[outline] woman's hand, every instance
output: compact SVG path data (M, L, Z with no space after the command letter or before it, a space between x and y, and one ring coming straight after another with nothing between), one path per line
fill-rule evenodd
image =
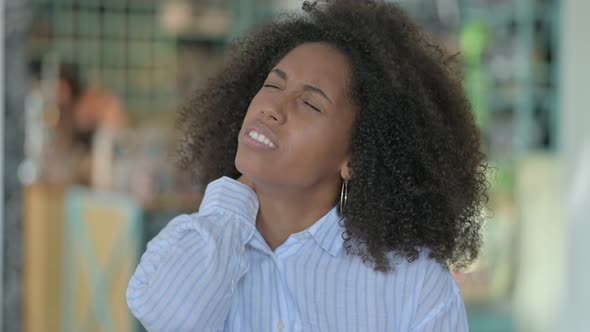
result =
M256 191L255 188L254 183L249 179L243 175L242 175L236 180L248 186L249 187L254 191Z

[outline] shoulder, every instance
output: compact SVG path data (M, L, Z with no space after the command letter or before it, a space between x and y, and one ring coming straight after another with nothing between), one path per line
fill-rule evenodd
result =
M423 249L416 260L409 262L405 258L401 258L392 254L390 260L392 262L394 269L393 273L407 273L411 275L414 282L419 291L419 298L425 300L432 297L433 293L439 292L443 296L449 296L459 293L459 288L451 272L447 266L430 257L430 251L427 249Z
M414 263L421 272L420 288L421 290L419 298L422 304L425 305L428 303L436 304L440 304L460 293L460 290L451 272L447 266L431 258L429 251L424 250L419 257Z
M408 296L403 300L413 308L417 316L427 316L443 308L460 294L460 290L451 272L448 267L431 258L428 250L422 250L419 256L416 260L410 262L405 259L391 253L389 258L392 263L393 271L388 272L389 282L398 284L405 290L401 293Z
M426 287L426 288L440 284L445 284L451 287L452 290L459 291L458 287L448 267L430 257L430 250L422 248L416 260L409 261L404 258L400 257L393 252L388 254L388 258L391 263L394 270L392 273L394 275L398 273L410 273L413 277L414 281L421 287Z
M443 321L446 323L451 321L460 326L464 326L465 316L465 310L459 287L453 275L448 267L431 258L428 250L424 250L420 255L418 259L411 263L407 262L405 264L407 269L413 270L416 276L415 285L415 308L412 325L414 329L422 331L422 327L426 327L426 330L430 329L430 324L437 324Z

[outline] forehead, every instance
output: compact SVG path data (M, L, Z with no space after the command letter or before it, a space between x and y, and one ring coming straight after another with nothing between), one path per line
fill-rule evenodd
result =
M345 87L349 79L350 65L348 58L333 46L322 43L306 43L296 47L284 56L275 67L286 72L289 78L306 81L306 83L311 83L322 84L337 87Z

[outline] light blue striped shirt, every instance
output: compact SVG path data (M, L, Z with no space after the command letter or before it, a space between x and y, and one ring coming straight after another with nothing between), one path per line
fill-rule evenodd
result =
M255 227L258 204L256 194L248 187L232 179L224 177L209 184L198 214L177 216L151 241L128 285L127 302L132 312L149 331L220 331L259 332L270 331L285 332L300 331L337 332L356 331L360 332L397 331L468 331L466 315L458 287L450 272L424 254L411 264L401 259L393 272L378 272L364 265L360 257L347 255L343 245L342 232L337 211L333 209L306 230L293 234L273 252Z

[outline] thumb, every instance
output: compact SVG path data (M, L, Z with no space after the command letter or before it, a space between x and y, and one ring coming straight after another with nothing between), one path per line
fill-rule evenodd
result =
M255 191L255 187L253 182L248 178L243 175L241 175L237 180L237 181L242 183L246 185L252 189L254 191Z

